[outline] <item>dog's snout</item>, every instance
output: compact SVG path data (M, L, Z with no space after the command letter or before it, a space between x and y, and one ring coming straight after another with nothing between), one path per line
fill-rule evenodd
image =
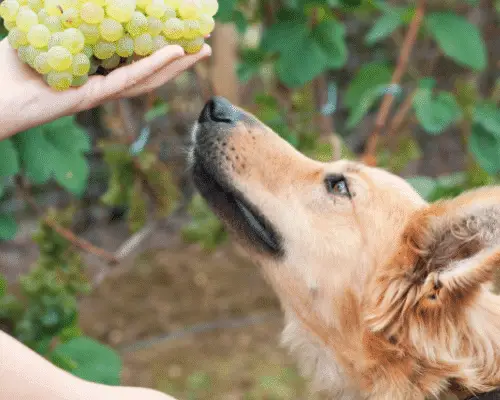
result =
M236 122L238 118L238 111L229 101L222 97L214 97L210 100L209 100L203 109L199 118L200 123L212 122L221 123L226 123L230 124Z

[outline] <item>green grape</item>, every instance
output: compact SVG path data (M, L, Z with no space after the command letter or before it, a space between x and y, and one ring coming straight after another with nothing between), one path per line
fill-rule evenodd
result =
M133 15L131 20L127 23L126 27L127 31L132 37L136 37L144 33L148 32L148 20L144 14L140 12L136 11Z
M64 47L60 46L54 46L48 50L48 62L51 68L59 72L67 70L71 67L73 57L69 50Z
M106 0L88 0L88 1L100 6L103 7L106 5Z
M163 32L166 38L169 39L174 40L179 39L183 37L184 33L185 26L183 21L177 18L172 18L168 20L167 20L164 25Z
M183 44L182 48L183 47L187 54L194 54L199 52L202 48L205 42L203 37L200 37L192 40L186 40Z
M72 82L71 86L74 87L78 87L82 86L86 83L87 83L89 79L89 75L84 75L82 76L74 76Z
M76 54L82 51L85 44L85 38L82 32L75 28L69 28L64 31L63 34L61 45L63 47L70 51L71 54Z
M203 0L201 7L202 7L202 12L204 15L208 15L212 17L216 15L218 11L219 6L217 0Z
M153 52L155 52L168 45L169 44L163 35L153 36Z
M47 74L47 83L54 89L58 91L62 91L66 90L70 88L73 81L73 77L71 73L67 71L52 71Z
M165 12L164 16L161 18L165 21L171 18L176 18L177 16L176 10L174 8L167 6Z
M213 17L206 15L202 15L199 20L199 30L201 34L201 35L206 36L208 35L214 30L215 26L215 22L213 18Z
M184 30L183 37L186 39L191 40L196 38L200 36L201 35L199 22L194 20L187 20L185 21L184 22Z
M99 25L93 25L85 23L83 23L77 28L81 31L84 36L85 42L85 44L92 45L97 43L101 36L100 37Z
M153 49L153 40L151 35L149 34L144 34L134 39L134 43L135 53L140 56L146 56L152 53Z
M167 7L164 2L163 0L152 0L150 4L146 7L146 12L148 16L152 16L158 18L162 18L165 14Z
M48 15L55 16L61 16L63 13L63 8L61 5L61 1L59 0L45 0L44 5L45 10L47 11Z
M10 22L15 21L20 7L20 4L15 0L6 0L1 3L0 4L0 17L5 21Z
M30 45L25 45L27 46L20 46L18 50L18 55L20 59L20 60L29 65L32 66L34 65L34 61L39 54L41 54L41 51L37 49Z
M159 19L151 16L147 18L148 20L148 33L149 33L153 36L159 35L163 30L164 26L164 23Z
M179 6L178 11L181 18L185 20L190 19L198 19L202 13L201 4L199 0L183 0Z
M178 9L180 5L182 0L165 0L165 4L169 7L173 8L174 9Z
M37 13L43 8L43 1L41 0L28 0L27 4L29 8Z
M33 64L36 71L41 74L44 75L48 73L52 70L49 63L48 62L48 54L47 52L43 52L36 57Z
M56 16L47 16L44 21L45 22L40 22L44 25L53 33L62 31L63 28L62 25L60 18Z
M121 23L125 23L129 21L132 17L134 10L135 12L136 5L135 0L108 0L106 12L109 17Z
M89 45L85 45L82 51L82 53L86 55L87 56L90 60L93 55L93 50L91 46Z
M132 56L134 52L134 41L130 35L125 35L117 42L116 47L116 54L124 58Z
M5 28L9 31L17 27L15 19L14 21L5 21L4 19L3 23Z
M99 27L100 33L102 38L107 41L112 42L118 41L124 34L124 30L121 24L115 20L109 18L105 18L101 23Z
M90 60L85 54L81 53L80 54L76 54L73 58L72 65L72 72L74 76L80 76L87 75L90 69Z
M75 28L79 27L82 22L80 15L80 12L75 8L67 8L69 9L65 9L62 15L61 20L63 24L66 28Z
M17 49L21 46L24 46L28 44L28 40L27 35L26 33L17 28L13 28L13 29L9 31L8 38L8 40L12 48Z
M42 8L38 13L37 15L38 17L39 23L44 24L46 20L49 16L48 12L44 9L46 8Z
M44 25L39 24L32 27L29 31L27 35L28 40L31 45L36 48L43 48L48 46L49 40L51 36L50 30Z
M91 2L86 2L82 7L80 12L81 18L83 21L89 24L98 24L105 18L105 13L103 7Z
M119 66L121 59L121 58L118 54L114 54L113 56L102 61L101 66L107 70L111 70L114 69Z
M100 41L95 44L94 49L94 56L99 59L102 60L109 58L116 52L116 45L113 43L108 42L104 41Z
M32 26L37 25L38 23L38 17L36 13L35 12L25 8L24 8L20 10L19 11L17 15L16 20L17 27L23 31L28 32Z
M91 62L89 73L89 75L94 75L97 71L100 65L100 60L95 60L97 59L92 58L90 62Z
M152 0L137 0L136 7L139 9L144 11L147 7L148 6L151 4Z
M64 36L63 32L56 32L52 34L49 40L48 47L49 49L55 46L61 46L62 40Z

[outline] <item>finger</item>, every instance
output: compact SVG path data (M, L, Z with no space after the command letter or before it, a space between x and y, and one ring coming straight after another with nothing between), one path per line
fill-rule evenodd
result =
M196 54L183 57L166 66L157 72L122 93L119 93L118 97L132 97L149 92L163 85L170 80L174 78L200 61L210 56L212 51L209 45L205 45L200 52Z
M153 75L164 67L185 54L181 46L167 46L150 56L128 65L115 70L105 77L101 76L95 76L90 79L87 84L82 87L82 91L85 91L82 103L86 109L91 105L96 105L125 91L134 86L139 82Z

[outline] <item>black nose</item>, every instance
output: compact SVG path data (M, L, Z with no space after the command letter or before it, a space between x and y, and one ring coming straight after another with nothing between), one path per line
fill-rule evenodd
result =
M198 121L201 123L210 122L229 123L233 123L237 121L238 116L238 112L236 108L226 99L222 97L214 97L207 102L201 113Z

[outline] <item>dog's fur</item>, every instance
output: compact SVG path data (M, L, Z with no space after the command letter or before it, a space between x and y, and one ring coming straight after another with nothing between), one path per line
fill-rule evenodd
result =
M251 115L237 109L238 117L234 123L206 122L195 127L193 163L211 164L209 169L262 213L279 234L283 248L281 256L273 256L253 245L211 199L209 192L204 195L263 271L282 303L287 318L282 340L296 355L304 372L313 378L316 388L327 391L333 399L365 399L386 400L437 398L448 392L467 395L486 392L500 386L500 298L489 291L495 268L500 265L500 188L493 187L472 191L454 199L427 204L405 180L382 170L347 161L324 164L306 158ZM324 181L331 173L345 176L350 192L349 196L327 192Z

